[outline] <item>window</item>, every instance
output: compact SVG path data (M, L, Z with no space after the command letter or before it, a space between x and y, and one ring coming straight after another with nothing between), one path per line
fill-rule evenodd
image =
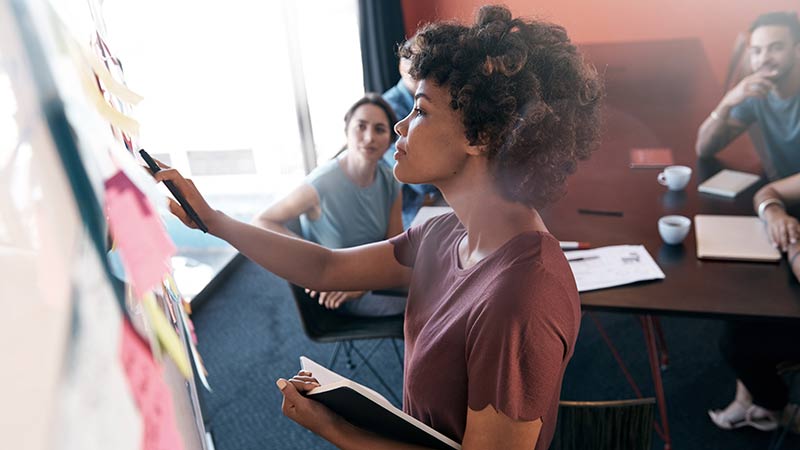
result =
M359 33L357 0L328 1L324 0L301 0L294 3L297 13L297 33L302 51L308 102L316 147L317 165L329 159L345 145L344 116L346 111L364 92Z
M342 118L347 108L363 93L363 86L356 1L291 0L206 2L141 0L134 3L110 0L103 5L110 49L123 62L127 84L145 98L134 111L141 124L140 146L192 178L211 204L245 222L300 183L308 168L330 157L345 143ZM167 228L179 250L180 259L175 259L176 278L185 296L195 295L235 252L227 243L184 227L175 219L167 218Z

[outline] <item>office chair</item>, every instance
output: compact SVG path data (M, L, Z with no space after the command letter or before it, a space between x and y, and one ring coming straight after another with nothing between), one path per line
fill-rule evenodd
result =
M650 450L655 412L655 399L651 398L611 401L560 401L557 424L550 450L615 450L619 449L634 450Z
M375 353L384 340L389 340L402 369L403 359L396 340L403 340L404 315L400 315L381 317L361 317L342 314L325 308L307 294L304 288L290 283L291 288L305 334L313 341L321 343L336 343L332 356L328 364L328 368L333 368L339 354L343 351L347 359L347 366L351 370L350 377L354 376L362 365L370 371L398 404L401 404L400 398L389 386L369 361L370 357ZM366 354L355 345L354 340L378 340ZM354 363L352 357L354 352L361 360L360 366ZM381 294L388 294L383 290Z
M404 315L380 317L362 317L343 314L327 309L308 295L303 287L289 283L305 334L313 341L321 343L337 343L327 367L332 369L341 351L345 354L350 378L355 376L361 367L366 367L386 390L398 406L402 403L399 397L369 361L371 357L386 339L390 342L401 368L403 367L403 358L396 340L404 341ZM355 345L356 340L379 340L365 353ZM294 220L284 225L291 231L299 236L302 236L299 220ZM406 296L406 292L394 291L374 291L379 295ZM361 364L354 364L353 359L354 352L359 358Z

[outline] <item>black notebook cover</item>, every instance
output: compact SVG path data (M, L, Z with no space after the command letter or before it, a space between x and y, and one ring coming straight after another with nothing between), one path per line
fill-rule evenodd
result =
M303 370L308 370L323 385L307 393L307 397L320 402L352 424L363 429L393 440L435 449L448 450L461 449L459 444L395 407L378 393L334 373L305 357L301 358Z
M396 441L412 444L435 449L450 450L456 448L397 416L382 406L365 397L358 392L345 385L331 390L309 395L309 397L322 403L354 425L374 433Z

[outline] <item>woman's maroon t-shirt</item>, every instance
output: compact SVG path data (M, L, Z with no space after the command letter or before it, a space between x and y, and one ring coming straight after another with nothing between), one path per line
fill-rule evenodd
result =
M434 218L392 239L396 259L402 264L413 268L405 319L405 364L403 411L459 442L463 440L466 424L467 407L478 412L489 405L514 420L529 421L541 418L544 424L535 449L547 449L553 436L563 374L573 351L580 323L579 297L571 270L557 240L549 233L529 232L518 235L472 267L463 270L459 265L457 247L467 231L453 213Z

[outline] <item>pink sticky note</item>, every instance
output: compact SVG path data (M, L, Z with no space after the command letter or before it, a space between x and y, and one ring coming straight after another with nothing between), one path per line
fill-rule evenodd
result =
M123 324L120 354L129 385L143 421L143 431L142 450L183 450L182 441L177 428L171 393L164 381L161 369L153 359L148 346L134 330L128 321L124 319Z
M119 172L105 182L106 194L106 212L115 242L119 249L123 264L137 294L140 298L144 293L161 285L163 278L170 270L170 258L175 254L175 246L166 233L164 226L144 195L123 172Z

